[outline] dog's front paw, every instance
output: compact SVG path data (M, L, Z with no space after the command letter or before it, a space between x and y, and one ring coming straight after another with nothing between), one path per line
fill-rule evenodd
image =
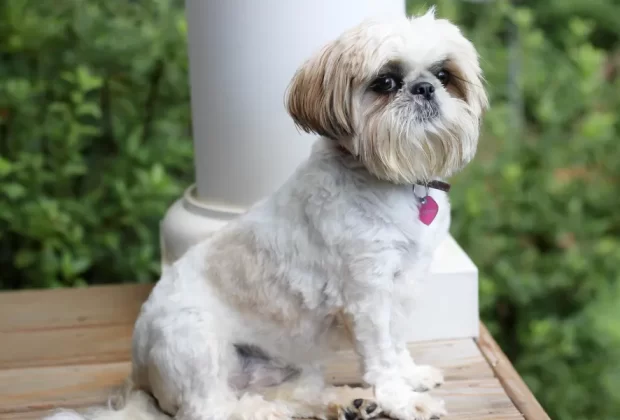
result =
M434 367L425 365L421 365L419 366L415 366L409 369L405 378L407 382L412 388L414 391L421 392L425 392L443 385L444 379L442 371Z
M359 398L352 401L348 406L340 407L338 409L338 420L369 420L378 418L382 414L382 410L376 402L372 400L363 399Z
M443 401L432 397L428 394L413 391L404 384L404 388L400 387L397 390L394 386L382 387L377 387L375 391L376 395L376 399L384 414L393 419L402 420L425 420L438 419L447 414Z

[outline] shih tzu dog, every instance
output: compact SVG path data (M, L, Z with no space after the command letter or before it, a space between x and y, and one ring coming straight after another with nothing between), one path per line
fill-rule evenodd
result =
M369 419L382 415L402 420L425 420L445 415L444 404L425 392L443 383L442 373L433 367L415 365L402 338L417 286L427 276L433 252L447 234L451 217L444 179L461 169L475 156L481 117L488 104L475 48L450 21L436 18L433 9L423 15L386 21L368 20L349 30L321 50L297 71L287 93L287 109L300 129L320 135L309 157L279 190L190 250L163 273L135 323L132 372L125 394L110 408L86 414L88 419L160 419L197 420L318 418ZM325 386L321 363L328 353L349 343L359 356L366 390ZM62 412L54 419L84 418L74 413Z

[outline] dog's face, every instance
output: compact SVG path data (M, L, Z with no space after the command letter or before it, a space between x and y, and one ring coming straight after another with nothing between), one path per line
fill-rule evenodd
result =
M455 25L443 19L436 19L432 9L423 16L388 22L368 21L346 32L305 63L294 77L288 91L287 108L297 125L305 131L317 133L338 142L361 160L371 173L379 178L396 183L416 183L449 176L459 170L473 158L478 142L480 119L487 106L487 97L484 89L476 50Z

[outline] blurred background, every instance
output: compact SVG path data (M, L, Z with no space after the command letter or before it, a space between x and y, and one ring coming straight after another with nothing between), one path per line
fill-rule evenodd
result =
M617 185L620 174L620 117L620 4L614 0L518 0L437 0L438 14L458 23L479 49L492 103L476 160L453 180L453 235L479 268L482 319L553 419L620 419L620 196ZM194 179L191 134L186 25L182 0L1 0L0 11L0 289L77 287L89 284L156 281L160 270L158 224L166 210ZM409 12L423 11L431 4L408 0Z

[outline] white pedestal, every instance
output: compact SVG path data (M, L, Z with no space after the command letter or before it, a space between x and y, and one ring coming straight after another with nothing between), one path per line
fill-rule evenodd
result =
M414 312L411 316L408 341L418 341L478 337L479 329L478 282L478 269L453 238L449 236L437 249L431 268L430 277L426 283L421 297L418 301Z

